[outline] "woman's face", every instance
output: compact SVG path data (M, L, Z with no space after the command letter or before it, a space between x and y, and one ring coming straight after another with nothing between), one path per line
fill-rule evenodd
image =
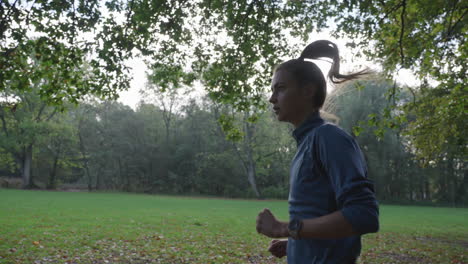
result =
M309 87L299 87L297 82L289 72L285 70L279 70L274 73L271 87L272 93L269 102L273 105L273 109L279 121L289 122L290 123L297 127L302 123L313 110L311 97L312 95L312 89Z

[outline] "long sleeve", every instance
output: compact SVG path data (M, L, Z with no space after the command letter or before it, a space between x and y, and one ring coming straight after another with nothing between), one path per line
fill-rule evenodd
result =
M373 187L373 183L367 178L367 170L365 161L362 153L359 147L353 138L345 132L337 127L332 125L325 125L320 128L318 133L319 153L320 162L325 172L328 176L334 192L338 208L350 223L355 231L361 234L377 232L379 228L379 211Z

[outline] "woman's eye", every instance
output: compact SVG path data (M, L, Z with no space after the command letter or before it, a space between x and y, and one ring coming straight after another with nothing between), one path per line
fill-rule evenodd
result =
M286 87L283 85L278 85L280 86L276 86L272 89L272 93L276 93L276 92L284 90Z

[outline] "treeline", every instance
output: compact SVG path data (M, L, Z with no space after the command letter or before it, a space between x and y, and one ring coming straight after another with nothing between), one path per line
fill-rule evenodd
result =
M54 189L67 187L91 190L109 190L161 194L210 195L228 197L263 198L288 198L289 164L295 152L296 144L291 136L292 128L276 121L271 111L252 108L246 113L237 113L228 107L214 103L206 97L192 100L182 100L183 96L176 96L170 93L160 93L154 96L157 100L140 104L135 110L115 101L90 101L74 106L66 106L67 110L63 112L42 102L34 90L16 94L16 103L4 104L0 113L1 122L0 143L0 176L22 178L25 187ZM369 177L374 180L377 194L380 201L397 202L415 202L440 203L465 206L468 201L467 187L466 162L449 152L440 161L427 163L424 169L414 157L410 136L404 134L404 125L376 133L374 117L384 116L388 102L386 94L393 84L369 81L338 87L329 97L324 116L357 137L369 165ZM227 119L234 121L226 123L236 126L227 130L222 121ZM233 138L232 131L238 131Z

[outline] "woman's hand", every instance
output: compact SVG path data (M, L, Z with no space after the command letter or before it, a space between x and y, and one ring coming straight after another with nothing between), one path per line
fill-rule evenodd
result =
M288 240L272 240L268 249L269 253L270 251L272 255L278 258L281 258L287 255L287 246Z
M268 208L260 212L258 216L257 215L256 226L257 232L269 237L273 238L277 238L288 237L289 235L287 223L278 221Z

